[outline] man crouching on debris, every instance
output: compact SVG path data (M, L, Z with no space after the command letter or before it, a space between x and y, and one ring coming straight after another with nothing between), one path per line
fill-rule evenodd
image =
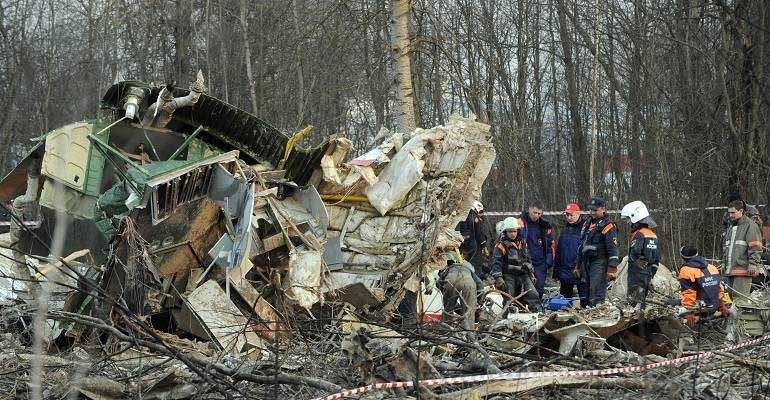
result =
M475 315L477 308L477 296L484 291L484 285L474 271L473 265L461 259L455 251L445 253L447 260L447 266L439 271L439 275L438 286L442 293L443 299L444 312L441 319L445 320L452 315L464 315L463 329L472 330L475 328Z
M729 311L724 301L724 288L717 268L706 261L703 257L698 255L697 249L692 246L685 246L680 249L680 254L683 260L683 264L680 269L678 277L681 288L681 306L694 310L683 314L689 326L694 327L700 315L708 315L718 310L725 319L729 316ZM706 307L695 310L698 305L698 301L702 301Z
M494 249L491 270L491 274L495 281L495 285L498 289L505 290L514 297L523 297L523 303L533 312L537 312L539 308L539 297L533 282L534 276L527 251L525 239L517 236L521 227L518 219L509 216L502 223L503 233Z

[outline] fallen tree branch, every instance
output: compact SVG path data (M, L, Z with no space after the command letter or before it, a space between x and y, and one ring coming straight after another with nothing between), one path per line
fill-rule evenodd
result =
M759 360L747 359L730 353L724 352L714 352L718 355L724 357L729 358L735 362L735 363L743 365L761 369L765 372L770 372L770 361L763 360Z
M185 355L178 351L172 351L169 346L126 334L115 327L108 325L99 319L62 311L53 311L48 313L51 318L75 322L108 332L118 340L135 343L164 355L173 356L192 368L198 374L197 370L208 371L215 371L236 381L246 381L261 384L284 384L314 387L329 392L334 392L342 390L340 386L321 379L282 373L271 375L258 375L251 373L239 372L220 363L213 362L203 357L192 355Z

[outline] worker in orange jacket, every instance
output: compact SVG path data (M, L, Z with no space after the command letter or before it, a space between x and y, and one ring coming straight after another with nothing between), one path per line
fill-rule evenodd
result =
M680 249L680 254L683 260L683 264L680 269L678 277L681 288L681 306L694 309L698 306L698 301L703 302L703 308L683 314L690 326L694 326L700 315L712 314L715 310L720 312L724 318L730 315L724 300L724 287L718 269L713 265L708 263L703 257L698 255L697 249L692 246L685 246Z

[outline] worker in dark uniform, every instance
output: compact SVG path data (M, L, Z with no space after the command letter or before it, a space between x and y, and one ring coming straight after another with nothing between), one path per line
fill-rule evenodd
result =
M578 250L579 268L576 272L581 277L581 281L587 285L588 291L587 306L597 306L605 301L607 293L607 282L615 279L617 275L617 268L619 261L617 242L617 226L606 214L606 202L602 196L594 196L588 206L591 218L586 220L581 231L581 242Z
M629 243L628 258L627 289L627 299L630 304L642 308L644 307L650 283L657 271L660 260L660 256L657 237L653 230L657 225L650 215L646 205L640 201L634 201L624 206L621 212L621 218L632 223Z
M581 300L581 304L585 305L586 297L583 286L573 272L579 248L581 236L581 231L584 221L580 214L580 207L575 203L571 203L566 206L564 213L566 221L565 225L561 230L556 248L556 256L554 264L554 278L560 282L560 294L566 298L570 298L574 297L576 288Z
M522 212L520 220L521 232L521 236L526 240L528 253L532 264L535 277L535 286L541 299L545 289L545 282L548 272L553 266L556 244L553 239L551 222L543 217L544 207L540 201L534 201L528 208L526 212Z
M491 270L491 275L495 280L495 286L499 289L503 288L513 297L522 296L522 303L528 307L531 312L536 312L540 310L539 297L533 282L534 276L527 250L525 239L518 234L521 227L518 219L509 216L503 222L502 226L503 232L493 251Z
M463 242L460 248L463 258L472 264L478 276L483 278L489 271L485 269L490 255L488 239L489 236L484 214L484 205L479 201L474 201L472 206L465 221L458 224L458 229L463 237Z

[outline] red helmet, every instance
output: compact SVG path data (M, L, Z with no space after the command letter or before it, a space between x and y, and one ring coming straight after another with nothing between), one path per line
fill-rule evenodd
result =
M579 206L575 203L568 203L564 211L565 215L567 213L573 213L580 212L581 210Z

